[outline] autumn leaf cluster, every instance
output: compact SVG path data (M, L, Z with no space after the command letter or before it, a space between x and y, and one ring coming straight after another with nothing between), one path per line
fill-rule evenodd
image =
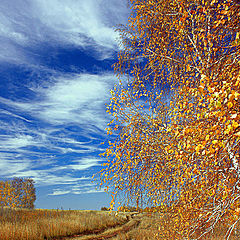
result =
M36 199L35 189L33 180L29 178L14 178L13 180L1 181L0 182L0 206L5 206L13 208L24 208L33 209L34 207L34 203Z
M106 110L112 115L112 119L107 128L108 133L116 135L115 141L109 142L109 146L103 155L108 160L101 174L102 184L112 191L112 207L120 194L125 193L127 200L135 201L137 205L142 204L158 207L160 205L168 206L173 214L175 226L172 230L173 239L189 238L193 236L200 238L210 233L219 222L225 223L228 228L226 239L230 236L239 219L240 179L240 42L240 5L237 1L229 0L131 0L130 5L132 12L127 25L119 29L122 39L122 50L119 54L115 69L119 82L111 92L111 102Z

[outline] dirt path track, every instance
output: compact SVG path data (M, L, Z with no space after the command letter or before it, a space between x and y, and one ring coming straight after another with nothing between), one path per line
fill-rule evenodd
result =
M109 229L98 235L92 235L86 236L79 238L73 238L73 240L99 240L110 239L114 237L115 237L121 233L125 233L136 227L140 224L140 220L138 219L134 219L125 224L120 227L114 228L113 229Z
M112 238L116 236L121 233L125 233L136 227L140 224L141 220L139 219L141 218L135 217L126 223L125 224L116 226L116 227L103 230L97 230L90 232L86 232L79 235L70 236L66 237L62 237L53 239L54 240L103 240Z

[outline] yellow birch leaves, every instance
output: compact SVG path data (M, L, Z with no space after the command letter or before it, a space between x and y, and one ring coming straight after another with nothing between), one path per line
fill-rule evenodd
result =
M34 184L33 180L28 178L24 179L20 178L15 178L12 180L4 181L0 181L0 206L4 206L22 208L27 208L31 209L34 208L34 203L36 199L36 196Z
M169 0L129 0L132 11L128 25L119 30L122 37L123 48L119 55L119 60L115 65L115 70L120 79L121 83L112 90L111 102L107 110L113 117L114 121L109 126L109 133L114 132L119 135L103 155L107 158L109 164L102 172L102 181L114 189L113 199L122 192L126 194L126 201L140 202L157 207L161 204L168 205L176 215L176 224L171 235L173 239L181 239L208 234L208 230L214 225L214 221L225 221L230 229L236 219L231 217L231 209L236 205L240 204L238 200L240 186L236 188L240 179L240 112L240 46L239 37L240 21L239 6L232 0L221 1L217 0L210 1L186 0L177 1Z

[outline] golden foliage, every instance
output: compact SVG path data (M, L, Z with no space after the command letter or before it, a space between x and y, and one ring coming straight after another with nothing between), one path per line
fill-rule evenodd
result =
M132 11L128 24L120 29L122 40L123 50L119 53L118 61L115 65L115 70L119 78L119 83L111 92L112 96L107 111L114 117L107 129L109 134L115 133L119 134L114 142L109 142L109 146L103 155L107 158L106 168L101 173L102 184L113 189L111 207L115 203L115 199L121 192L125 192L128 199L156 206L163 204L170 206L175 215L175 223L171 235L173 239L189 238L195 233L200 238L212 230L218 222L224 221L228 227L225 238L229 237L239 218L234 212L239 203L240 193L240 73L240 6L231 0L183 0L179 1L171 0L129 0ZM125 82L123 75L128 77Z
M6 206L14 208L27 208L31 209L34 208L34 203L36 199L35 189L33 180L29 178L21 179L23 178L14 178L13 180L5 181L0 181L0 206Z

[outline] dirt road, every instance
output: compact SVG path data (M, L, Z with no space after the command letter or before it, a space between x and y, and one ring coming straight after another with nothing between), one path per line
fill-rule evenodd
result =
M76 235L67 237L63 237L54 239L52 240L101 240L110 239L114 237L115 237L121 233L125 233L136 227L140 224L141 220L140 219L137 215L133 216L128 215L128 222L122 225L117 226L114 228L110 228L104 231L100 230L89 232L83 233L80 235Z

